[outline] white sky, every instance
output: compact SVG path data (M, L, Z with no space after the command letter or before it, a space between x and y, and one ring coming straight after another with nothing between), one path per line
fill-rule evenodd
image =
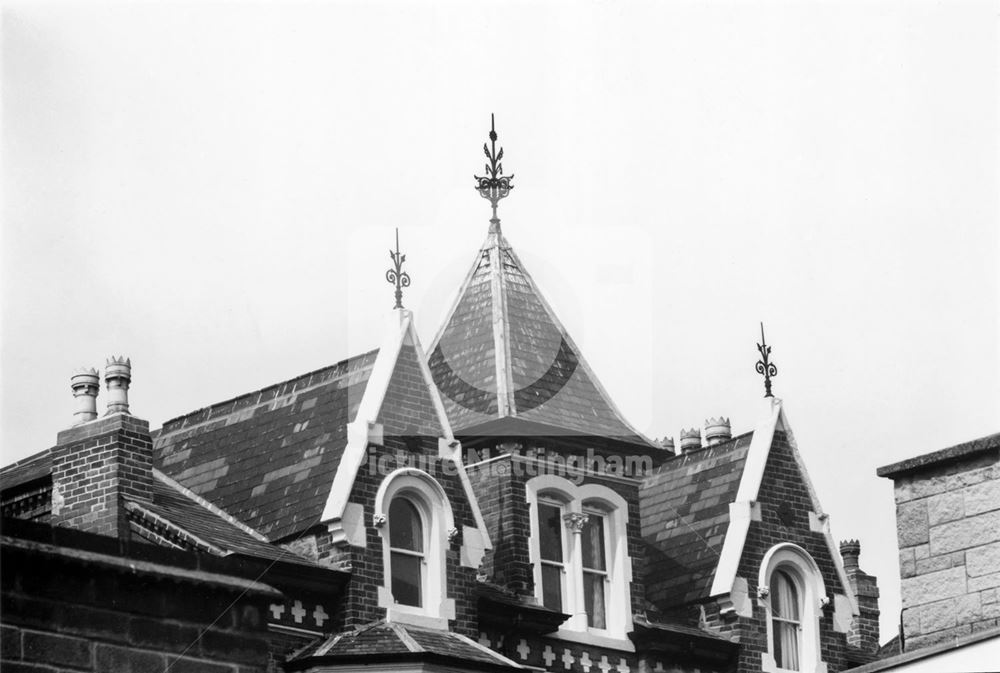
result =
M427 345L487 231L489 207L472 189L492 111L516 188L500 209L505 232L605 386L634 424L651 436L671 435L723 413L740 433L756 422L763 385L754 370L759 320L764 320L779 370L775 383L837 537L862 539L862 567L880 577L884 641L897 629L899 597L891 482L874 477L875 467L1000 430L997 3L729 3L699 2L169 4L5 3L3 14L2 463L48 448L71 421L70 371L122 352L133 359L132 410L156 427L172 417L327 365L378 345L393 292L384 279L393 227L399 226L413 284L405 296Z

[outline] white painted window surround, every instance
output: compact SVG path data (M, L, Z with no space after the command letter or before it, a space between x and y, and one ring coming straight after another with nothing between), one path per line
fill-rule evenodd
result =
M383 585L378 588L378 606L386 609L386 620L433 628L448 629L448 619L455 619L455 600L447 597L447 580L446 551L449 545L448 533L454 526L450 504L441 485L427 473L415 468L400 468L385 477L376 495L374 514L384 516L383 523L377 529L382 540ZM424 538L421 580L421 606L402 605L393 598L391 588L391 556L388 519L390 506L395 498L404 498L415 506L422 520Z
M633 629L630 587L632 576L632 562L629 555L626 529L628 514L627 503L623 497L608 487L594 483L578 485L557 475L540 475L526 482L526 500L529 506L531 533L529 540L529 557L532 564L536 599L543 604L542 562L539 537L539 504L559 504L565 523L563 529L563 576L562 612L570 615L553 637L633 651L634 647L626 635ZM579 530L582 517L589 513L602 516L604 525L606 564L604 589L606 617L605 628L589 627L585 603L583 545Z
M821 659L820 636L820 620L822 616L822 606L827 594L821 573L813 558L803 548L791 543L782 543L771 548L765 555L761 564L758 579L758 605L763 611L767 624L767 652L762 653L762 672L770 673L827 673L827 664ZM776 571L781 571L792 582L798 602L798 669L787 669L779 666L775 654L775 619L790 616L776 614L773 604L773 594L770 588L775 581Z

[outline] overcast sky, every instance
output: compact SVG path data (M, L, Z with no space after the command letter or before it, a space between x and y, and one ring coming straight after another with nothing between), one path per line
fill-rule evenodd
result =
M515 189L501 207L504 232L624 415L649 436L672 435L722 413L743 433L756 422L763 388L754 368L761 319L780 372L774 382L837 538L861 538L863 568L880 577L884 641L898 624L899 592L891 482L875 477L875 467L1000 430L997 4L905 2L894 3L580 2L552 3L5 3L3 14L2 446L4 464L46 448L72 420L71 371L123 352L133 360L132 409L156 427L174 416L325 366L378 345L394 291L383 279L396 226L414 283L404 297L428 345L487 232L489 207L472 189L493 111Z

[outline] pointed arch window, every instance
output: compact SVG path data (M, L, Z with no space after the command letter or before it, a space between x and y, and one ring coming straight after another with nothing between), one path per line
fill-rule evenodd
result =
M414 503L402 496L393 499L388 514L391 579L391 589L394 600L400 604L416 607L422 607L424 569L425 527L420 513Z

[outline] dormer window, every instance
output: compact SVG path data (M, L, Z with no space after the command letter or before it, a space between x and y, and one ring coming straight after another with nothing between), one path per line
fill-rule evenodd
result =
M555 635L562 639L630 650L634 647L626 636L631 629L631 568L626 531L628 508L625 499L609 487L597 484L577 485L556 475L542 475L528 480L526 487L530 510L531 536L529 540L529 556L533 567L535 598L540 604L570 616Z
M455 619L455 601L447 596L447 551L450 547L449 533L454 527L452 511L444 490L432 476L417 468L401 468L386 476L379 488L375 500L374 523L382 539L383 563L383 584L378 587L378 606L386 609L386 620L439 629L448 629L448 619Z
M825 673L827 668L821 657L820 622L826 591L822 576L813 558L802 548L789 542L772 547L764 556L758 578L758 605L766 611L768 652L762 653L761 669L766 673Z
M417 607L422 605L424 567L425 562L424 553L425 543L422 517L414 504L405 497L395 497L390 506L388 516L391 576L391 592L396 603Z

